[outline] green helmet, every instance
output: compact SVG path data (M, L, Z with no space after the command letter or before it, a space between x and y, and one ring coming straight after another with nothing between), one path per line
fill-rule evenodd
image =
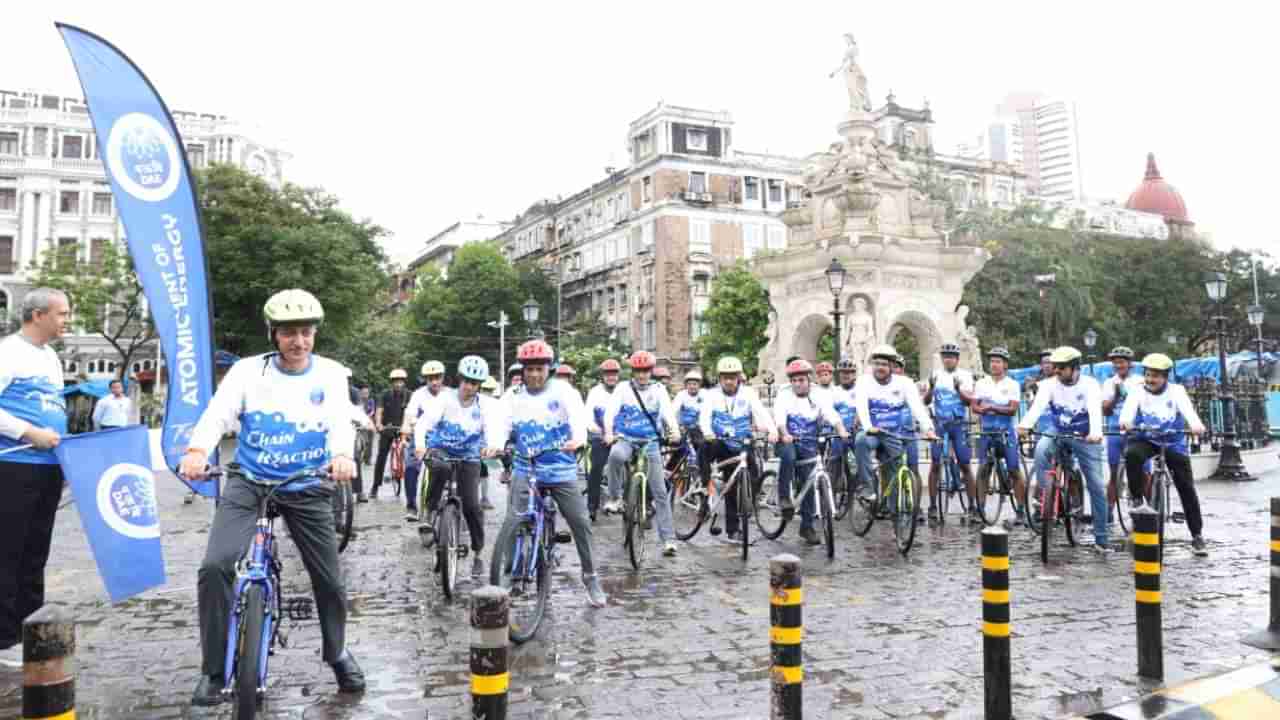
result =
M300 289L288 289L276 293L267 300L263 308L264 319L269 329L281 324L292 323L310 323L318 325L324 321L324 311L318 299L307 291Z

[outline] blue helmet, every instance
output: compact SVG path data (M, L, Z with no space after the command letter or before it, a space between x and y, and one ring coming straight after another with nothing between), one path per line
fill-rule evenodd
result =
M482 383L489 378L489 369L486 360L479 356L472 355L462 357L458 366L458 372L461 378L473 381L477 383Z

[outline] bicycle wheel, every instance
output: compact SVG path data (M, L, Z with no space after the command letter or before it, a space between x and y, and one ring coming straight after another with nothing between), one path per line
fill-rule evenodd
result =
M837 471L827 473L831 479L834 508L833 520L843 520L850 510L850 496L849 489L851 485L851 464L848 457L849 453L845 451L832 461L833 469Z
M1041 484L1040 493L1040 527L1041 551L1042 563L1047 563L1050 540L1057 510L1061 499L1056 487L1056 470L1051 470L1046 476L1045 481Z
M1022 509L1026 526L1037 536L1043 532L1042 522L1042 508L1043 500L1042 483L1031 475L1024 475L1026 479L1026 485L1022 502Z
M251 720L256 717L260 699L258 688L264 659L264 629L266 614L265 588L260 583L249 583L244 590L235 665L235 695L233 715L234 720Z
M758 484L752 484L749 469L743 468L737 495L739 512L739 528L742 558L745 563L748 559L749 547L749 529L750 525L748 518L753 516L758 505L756 501L756 494L758 490Z
M915 490L916 477L910 469L904 466L900 468L896 478L896 485L893 491L894 498L893 511L894 533L898 550L905 556L909 551L912 545L916 530L916 523L915 519L918 506Z
M986 472L979 471L975 486L977 508L985 525L991 526L997 523L1002 512L1005 501L1005 495L1002 491L1007 489L1008 481L1001 462L997 461L988 465Z
M764 537L770 540L774 540L781 535L787 525L787 519L784 515L779 497L778 477L776 471L768 470L761 475L758 497L754 505L754 515L757 526ZM747 485L747 472L745 468L740 474L737 482L740 488L739 493L744 492L743 488Z
M834 537L834 504L830 480L824 470L818 470L821 474L814 486L824 527L824 542L828 559L833 559L835 550Z
M545 549L536 544L532 524L522 520L495 541L490 576L491 584L507 589L510 597L509 636L514 643L524 643L535 635L545 613L550 591L550 577Z
M1127 516L1131 506L1131 499L1124 463L1119 466L1115 480L1116 486L1116 499L1113 507L1115 516L1119 525L1125 535L1130 533L1131 519Z
M1152 474L1151 485L1151 491L1154 503L1153 508L1157 514L1157 534L1160 562L1163 563L1164 536L1167 517L1169 513L1169 501L1167 489L1168 480L1163 473L1157 472Z
M1068 491L1066 497L1061 498L1065 508L1070 509L1062 514L1065 532L1069 545L1073 547L1077 546L1084 530L1083 513L1083 479L1079 471L1073 469L1068 476ZM1080 499L1079 503L1073 499L1078 496Z
M708 515L709 507L706 487L702 483L700 478L696 479L690 476L686 471L676 476L672 485L671 494L672 517L673 527L676 537L682 541L687 541L696 535Z
M456 585L459 561L458 551L460 540L460 531L461 517L457 502L450 501L441 511L441 516L438 523L437 556L437 567L439 571L443 592L446 599L453 600Z
M352 532L354 509L354 499L350 484L346 483L338 483L331 497L333 506L335 521L335 527L338 538L338 552L342 553L349 544Z
M849 489L848 514L851 528L855 534L861 537L865 536L874 523L879 502L875 494L863 485L861 479L854 475Z
M419 522L426 522L428 515L428 504L430 476L428 464L425 462L420 466L419 475L418 490L416 504Z
M627 496L627 506L626 511L630 518L627 528L627 536L626 543L631 563L634 569L639 570L643 564L646 548L645 525L648 518L648 510L646 497L647 491L647 482L645 477L641 472L633 474Z

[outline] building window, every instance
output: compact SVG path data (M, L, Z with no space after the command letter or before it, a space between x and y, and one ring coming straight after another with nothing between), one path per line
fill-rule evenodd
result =
M652 150L652 131L647 131L642 134L637 136L635 140L635 159L638 160L648 156Z
M77 373L78 365L76 361L70 361L67 365L67 371L70 373Z
M112 213L112 206L113 196L109 193L94 193L92 211L95 216L110 216Z
M31 156L38 157L46 157L48 154L48 128L40 127L32 129L31 142Z
M642 179L642 200L646 203L651 202L652 198L652 176L647 176Z
M697 274L693 276L693 291L695 296L705 296L709 295L710 282L708 276L704 274Z
M65 159L82 159L84 148L84 137L76 135L67 135L62 137L61 157Z
M797 185L791 185L787 187L788 205L798 207L804 203L804 187Z
M748 177L744 179L745 190L744 199L747 201L754 201L759 199L759 182L758 178Z
M702 314L697 314L692 317L692 324L691 333L693 339L697 339L708 333L707 332L707 323Z
M16 211L16 206L17 192L15 188L0 188L0 212L12 212Z
M59 195L59 212L62 214L78 215L80 211L79 205L80 195L79 191L61 191Z
M0 134L0 155L19 155L20 142L18 133L14 132L4 132Z
M706 172L690 172L689 181L689 191L693 193L703 193L707 192L706 185Z
M651 319L644 321L644 347L648 349L654 349L656 346L656 334L655 321Z
M628 298L627 295L627 285L618 285L618 301L624 311L627 309Z
M654 225L652 221L642 223L641 239L642 247L651 247L654 241Z
M763 249L762 226L755 223L748 223L743 225L744 251L744 256L749 259Z
M784 250L786 245L785 234L785 227L770 226L768 229L768 249L773 250Z
M771 204L779 204L782 202L783 192L783 183L779 180L768 180L768 202Z
M689 150L702 151L707 151L708 134L706 130L701 128L691 128L686 130L686 145Z
M694 253L711 254L710 222L705 220L690 220L689 252Z
M613 288L609 288L608 293L608 310L612 313L615 309L616 299L616 290Z
M203 145L197 144L188 145L187 151L190 164L193 168L201 168L205 166L205 149Z
M58 239L57 254L59 263L68 263L73 264L78 261L78 239L74 237L63 237Z
M90 245L90 263L96 267L101 267L106 246L109 240L105 238L92 238Z
M12 274L14 271L14 236L0 236L0 274ZM4 324L8 319L7 296L0 292L0 302L4 302L4 306L0 308L0 325Z

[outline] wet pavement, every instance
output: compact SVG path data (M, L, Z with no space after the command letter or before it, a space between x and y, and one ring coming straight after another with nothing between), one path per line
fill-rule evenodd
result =
M940 529L922 527L908 559L898 556L887 524L877 523L865 540L838 525L836 558L828 562L823 549L802 547L794 522L778 542L760 541L744 566L737 548L720 544L704 529L671 560L650 549L648 568L632 572L621 544L618 518L602 519L596 527L597 560L610 601L601 611L587 606L572 545L564 546L547 619L535 640L512 651L511 718L767 718L769 683L768 559L781 552L796 552L805 563L804 704L807 718L975 718L983 714L978 533L954 521ZM338 696L330 670L319 661L319 625L313 620L293 624L290 646L273 657L265 718L470 718L466 602L446 603L415 531L384 487L381 500L357 507L357 537L342 557L350 596L349 645L368 673L369 689L362 697ZM187 702L199 668L194 583L210 515L209 504L182 505L182 487L170 478L159 481L169 585L113 608L107 602L72 506L60 513L48 575L48 599L68 605L78 619L78 711L81 718L225 718L231 709L190 709ZM1059 718L1124 702L1153 687L1137 682L1131 559L1123 553L1101 561L1082 549L1056 548L1049 566L1040 563L1038 539L1017 528L1011 534L1014 708L1018 718ZM1280 493L1280 472L1249 484L1200 483L1211 558L1193 558L1185 525L1172 525L1166 552L1164 618L1166 682L1171 684L1269 657L1238 642L1240 636L1267 623L1268 496ZM283 542L286 593L308 596L309 587L295 549ZM20 674L0 670L0 718L20 713ZM492 539L505 502L495 496L499 509L486 514Z

